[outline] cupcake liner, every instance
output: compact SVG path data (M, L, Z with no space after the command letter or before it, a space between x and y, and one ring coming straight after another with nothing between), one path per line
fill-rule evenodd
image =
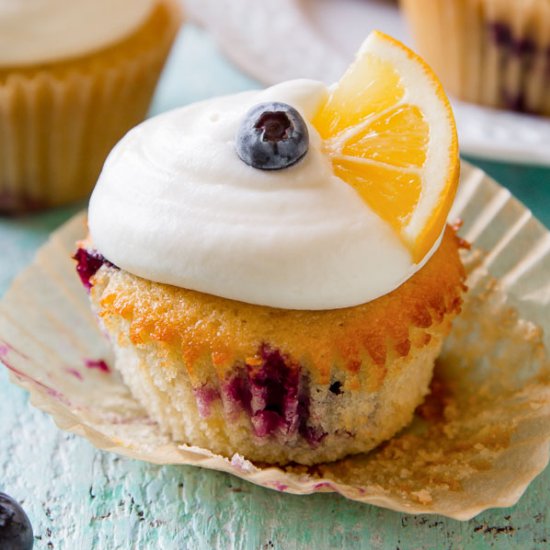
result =
M450 219L463 218L462 236L474 244L463 256L468 269L470 291L437 365L431 393L409 427L371 453L311 467L299 466L277 467L249 462L244 456L222 457L200 448L178 445L164 436L125 387L118 374L111 369L112 357L109 345L98 328L70 258L77 240L86 235L85 212L75 217L53 235L30 266L16 280L0 304L0 359L10 371L12 381L30 391L32 403L52 416L60 428L82 435L97 447L126 456L161 464L189 464L225 471L262 486L297 494L336 492L351 499L409 513L436 513L464 521L488 508L514 505L531 481L548 464L550 437L550 363L546 351L550 346L550 233L507 191L476 169L464 164L460 189Z
M27 68L0 69L0 213L34 209L58 205L85 198L91 191L109 151L126 132L145 118L157 82L180 23L179 10L171 0L160 0L159 5L142 27L127 39L105 50L74 60Z
M434 69L450 92L463 100L495 107L538 114L550 115L550 5L546 0L521 1L517 0L401 0L419 50Z

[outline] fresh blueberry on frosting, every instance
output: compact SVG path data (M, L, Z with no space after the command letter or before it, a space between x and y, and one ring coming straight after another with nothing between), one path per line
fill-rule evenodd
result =
M241 160L254 168L265 170L278 170L286 168L294 164L304 157L308 150L309 142L309 136L306 123L296 109L286 103L275 102L258 104L248 111L243 120L236 137L236 149Z

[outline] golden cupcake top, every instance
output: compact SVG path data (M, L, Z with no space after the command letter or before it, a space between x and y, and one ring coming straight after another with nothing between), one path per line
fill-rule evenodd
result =
M185 361L191 377L201 379L201 366L206 357L212 360L220 376L234 368L235 364L243 363L253 367L259 362L258 344L267 340L273 348L283 350L296 360L305 361L318 382L328 382L334 365L350 373L349 379L359 383L361 362L369 358L373 392L384 381L388 359L408 356L411 347L426 345L430 340L431 327L443 322L460 311L465 276L458 252L461 243L451 228L447 228L439 248L424 268L411 277L411 284L402 285L393 292L376 300L356 307L319 311L307 311L267 308L166 285L160 285L117 269L99 270L93 280L92 294L101 304L101 316L105 321L120 316L129 322L129 332L132 344L139 345L155 342L169 346Z

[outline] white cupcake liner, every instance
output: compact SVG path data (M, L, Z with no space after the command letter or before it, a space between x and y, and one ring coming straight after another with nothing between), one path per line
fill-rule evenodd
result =
M129 37L110 47L79 59L47 64L38 68L13 68L0 83L0 212L13 212L37 209L69 203L89 196L109 152L125 133L145 118L160 75L181 22L179 6L175 0L157 0L157 8L143 25Z
M296 494L336 492L350 499L408 513L436 513L464 521L489 508L510 506L517 502L531 480L546 467L549 457L550 431L550 363L545 351L550 348L550 234L511 194L480 171L464 163L461 185L450 219L462 218L461 235L474 245L463 257L469 268L469 291L463 312L456 321L439 364L436 393L410 427L373 452L314 467L277 467L254 464L237 454L230 459L215 455L206 449L177 445L159 431L113 370L105 368L113 361L107 340L100 334L71 259L76 241L86 235L85 212L78 215L56 232L38 253L32 265L19 275L0 305L0 359L10 371L12 381L30 392L32 404L50 414L60 428L83 436L98 448L158 464L188 464L227 472L265 487Z

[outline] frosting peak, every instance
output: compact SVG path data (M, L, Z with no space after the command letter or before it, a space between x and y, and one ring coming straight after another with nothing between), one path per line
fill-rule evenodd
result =
M94 244L109 261L130 272L147 279L250 303L281 308L319 310L354 306L374 299L395 289L422 266L413 263L410 253L390 226L372 211L354 189L334 174L330 162L322 150L321 138L309 122L328 93L323 83L297 79L267 89L208 100L158 116L145 122L128 133L109 156L90 202L89 225ZM309 152L296 164L283 170L271 171L256 170L241 161L235 150L235 136L244 115L253 105L268 101L280 101L295 107L307 123L310 139Z
M87 54L112 44L124 38L140 26L146 19L156 0L0 0L0 67L28 65L54 61Z

